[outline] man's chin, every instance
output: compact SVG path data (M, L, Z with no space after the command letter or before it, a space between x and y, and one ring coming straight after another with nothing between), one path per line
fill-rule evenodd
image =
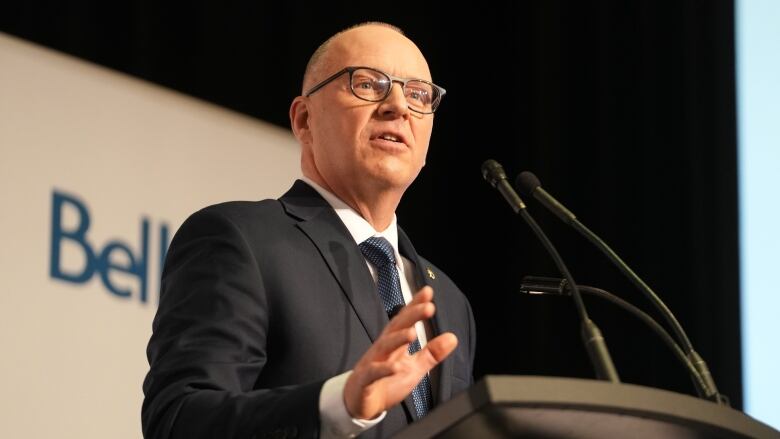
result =
M408 170L404 169L403 171L398 171L400 170L382 172L372 175L372 179L376 184L377 187L382 190L405 191L411 184L416 176L416 173L412 176Z

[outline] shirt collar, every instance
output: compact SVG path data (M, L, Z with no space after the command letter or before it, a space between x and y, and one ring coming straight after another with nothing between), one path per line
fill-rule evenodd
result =
M391 244L394 250L397 261L401 261L398 249L398 240L397 219L395 213L390 224L384 231L377 231L357 212L335 195L322 187L307 177L303 176L302 180L308 184L314 189L329 203L346 227L357 244L361 243L372 236L381 236L388 240Z

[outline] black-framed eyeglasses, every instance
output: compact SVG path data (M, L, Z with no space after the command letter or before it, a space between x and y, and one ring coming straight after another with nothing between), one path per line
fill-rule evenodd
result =
M381 102L391 94L393 82L401 84L403 92L410 110L423 114L430 114L435 112L446 92L444 88L422 79L411 79L395 77L374 68L362 66L348 66L337 72L308 90L304 95L308 97L345 73L349 72L350 89L357 98L371 102Z

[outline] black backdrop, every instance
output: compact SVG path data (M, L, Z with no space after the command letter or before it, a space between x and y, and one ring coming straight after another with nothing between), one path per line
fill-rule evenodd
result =
M729 0L694 1L568 2L561 1L429 3L363 2L189 2L177 5L147 0L116 2L60 2L54 7L38 0L9 0L0 6L1 30L287 127L288 102L298 93L304 64L317 45L337 30L365 20L383 20L402 27L427 55L435 81L449 90L437 117L427 165L399 208L398 217L420 252L448 272L470 297L479 327L477 375L501 373L593 377L581 342L573 303L563 298L525 297L516 293L523 274L555 275L554 267L529 230L480 176L480 163L491 157L503 163L511 178L522 170L530 170L589 227L604 238L654 288L675 313L736 408L742 405L740 364L733 5ZM592 316L604 333L623 381L691 393L691 382L668 350L643 326L614 307L586 298ZM604 287L649 310L648 303L594 248L529 199L534 216L555 242L578 282Z

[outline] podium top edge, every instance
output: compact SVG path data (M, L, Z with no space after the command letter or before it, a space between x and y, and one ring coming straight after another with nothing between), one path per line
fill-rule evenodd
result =
M690 395L683 394L667 390L626 383L614 383L592 379L540 376L505 375L487 375L474 385L474 394L479 397L472 400L476 408L488 405L576 408L636 415L649 415L660 418L684 418L692 421L740 432L750 431L758 437L780 438L780 432L741 411Z

